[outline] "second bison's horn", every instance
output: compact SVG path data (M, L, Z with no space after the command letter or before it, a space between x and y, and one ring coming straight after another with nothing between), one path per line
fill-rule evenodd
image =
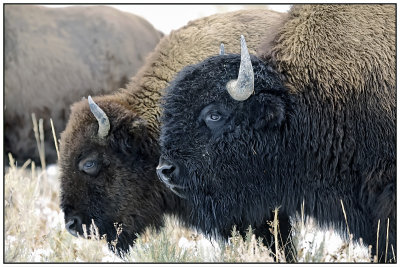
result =
M88 96L88 100L90 108L91 111L96 118L98 122L99 126L98 131L98 137L102 139L108 135L110 128L110 123L108 118L104 111L95 103L91 97L92 96Z
M249 53L246 44L245 40L243 35L241 35L241 61L237 80L232 80L228 82L226 86L229 93L232 98L238 101L243 101L249 98L254 91L254 74L252 65Z

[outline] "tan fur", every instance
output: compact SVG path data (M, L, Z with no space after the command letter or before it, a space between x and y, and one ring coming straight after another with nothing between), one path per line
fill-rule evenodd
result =
M74 102L89 94L109 93L125 85L143 64L146 57L160 40L161 34L148 22L137 16L104 6L52 8L30 5L13 5L7 4L5 8L5 128L6 141L5 152L12 152L18 161L32 158L38 160L37 148L32 129L31 113L36 113L36 117L44 119L47 161L52 162L56 161L56 154L49 121L52 117L57 133L64 129L69 115L69 106Z
M322 92L327 97L338 99L345 98L348 93L360 93L364 90L375 90L377 94L392 102L384 104L393 109L395 105L395 90L388 90L376 91L379 85L386 85L385 88L394 88L395 84L395 5L294 5L290 11L286 22L273 42L273 48L267 47L265 51L259 51L262 58L275 61L276 67L286 76L289 86L294 93L309 90L308 86L313 85L309 88L323 88ZM365 85L372 82L377 85L375 89Z
M191 22L181 29L174 31L168 36L164 37L154 51L149 57L147 63L132 80L127 87L130 95L129 103L136 113L148 121L153 131L158 131L159 101L162 91L180 70L185 66L197 63L209 57L219 53L220 44L224 42L225 48L225 53L240 53L240 34L244 35L246 39L247 45L251 54L256 54L259 46L262 42L271 32L274 33L286 14L264 9L266 10L244 10L215 15L199 19ZM125 97L123 92L121 97Z

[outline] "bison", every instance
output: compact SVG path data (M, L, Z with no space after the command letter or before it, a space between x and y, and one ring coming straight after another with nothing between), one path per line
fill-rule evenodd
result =
M170 84L162 101L163 113L160 139L161 155L157 172L161 180L188 203L193 211L186 220L207 234L228 237L234 224L243 232L250 224L255 232L269 240L270 234L264 224L273 219L272 212L278 206L283 241L288 238L290 227L288 219L300 211L303 203L305 214L315 218L321 226L333 225L344 234L348 231L357 239L363 237L364 243L373 245L372 251L380 261L393 260L392 251L396 251L396 160L395 49L395 9L393 5L308 5L292 7L286 22L272 42L272 51L263 53L263 59L249 55L243 36L241 40L241 55L234 54L213 56L200 63L185 67ZM378 223L380 225L378 249L376 245ZM252 35L246 35L251 41Z
M105 94L124 86L143 64L147 55L152 51L162 37L161 33L145 20L137 16L104 6L86 7L81 6L61 8L52 8L30 5L18 5L6 4L4 9L5 43L5 126L5 153L11 152L19 162L30 158L38 162L39 156L32 128L31 113L35 113L37 117L44 119L46 162L55 163L57 158L49 121L52 117L56 131L64 130L69 114L69 106L74 102L89 94Z
M196 63L218 53L218 45L223 42L227 51L239 51L234 45L237 35L243 32L254 37L249 43L249 49L254 52L266 36L277 31L286 14L265 9L241 11L219 14L193 21L184 27L163 38L148 59L146 64L131 81L127 87L113 94L94 97L77 102L72 106L69 121L61 137L60 155L61 207L65 214L66 229L73 235L83 234L82 224L89 225L92 219L98 227L101 235L106 234L109 242L117 240L116 252L125 252L134 241L137 233L141 234L146 226L162 227L164 214L173 214L183 220L192 212L185 201L174 194L162 183L157 179L156 168L160 154L158 141L159 135L159 118L160 114L159 101L163 90L181 68L186 65ZM122 224L122 232L118 237L113 223Z

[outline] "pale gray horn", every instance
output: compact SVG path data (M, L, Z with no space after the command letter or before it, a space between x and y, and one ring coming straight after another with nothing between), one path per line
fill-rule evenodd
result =
M245 40L243 35L241 35L241 61L237 80L232 80L228 82L226 86L228 91L232 98L238 101L243 101L249 98L254 91L254 74L252 65L249 53L246 44Z
M219 55L224 55L225 54L224 45L222 42L220 46L220 51Z
M90 108L91 111L96 118L98 122L99 126L98 131L98 136L102 139L108 135L110 128L110 123L108 118L104 111L95 103L91 97L92 96L88 96L88 100Z

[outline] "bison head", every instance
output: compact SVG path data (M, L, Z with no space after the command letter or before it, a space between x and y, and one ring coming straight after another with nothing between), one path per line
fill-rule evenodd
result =
M94 99L84 100L73 105L70 118L66 129L61 136L60 158L61 174L61 207L65 214L66 229L73 235L83 235L83 225L87 226L88 234L92 219L99 230L100 235L106 235L108 242L117 241L116 247L118 252L128 250L137 234L142 232L146 226L160 227L163 222L163 214L173 209L175 196L158 180L155 171L159 156L159 149L156 135L149 130L146 121L137 116L125 99L116 95ZM122 226L122 232L117 236L116 225Z
M168 88L162 102L163 108L161 135L160 139L162 155L157 170L161 180L178 195L189 200L194 206L192 216L193 223L197 225L207 233L214 233L226 236L230 234L231 228L234 224L245 229L250 225L260 226L265 223L266 213L275 207L279 192L276 188L267 188L268 184L262 181L270 170L269 166L276 163L281 135L290 112L291 103L287 89L283 86L279 75L270 67L255 57L249 55L242 36L242 55L221 55L210 58L196 65L188 66L182 70ZM262 166L262 170L253 166Z

